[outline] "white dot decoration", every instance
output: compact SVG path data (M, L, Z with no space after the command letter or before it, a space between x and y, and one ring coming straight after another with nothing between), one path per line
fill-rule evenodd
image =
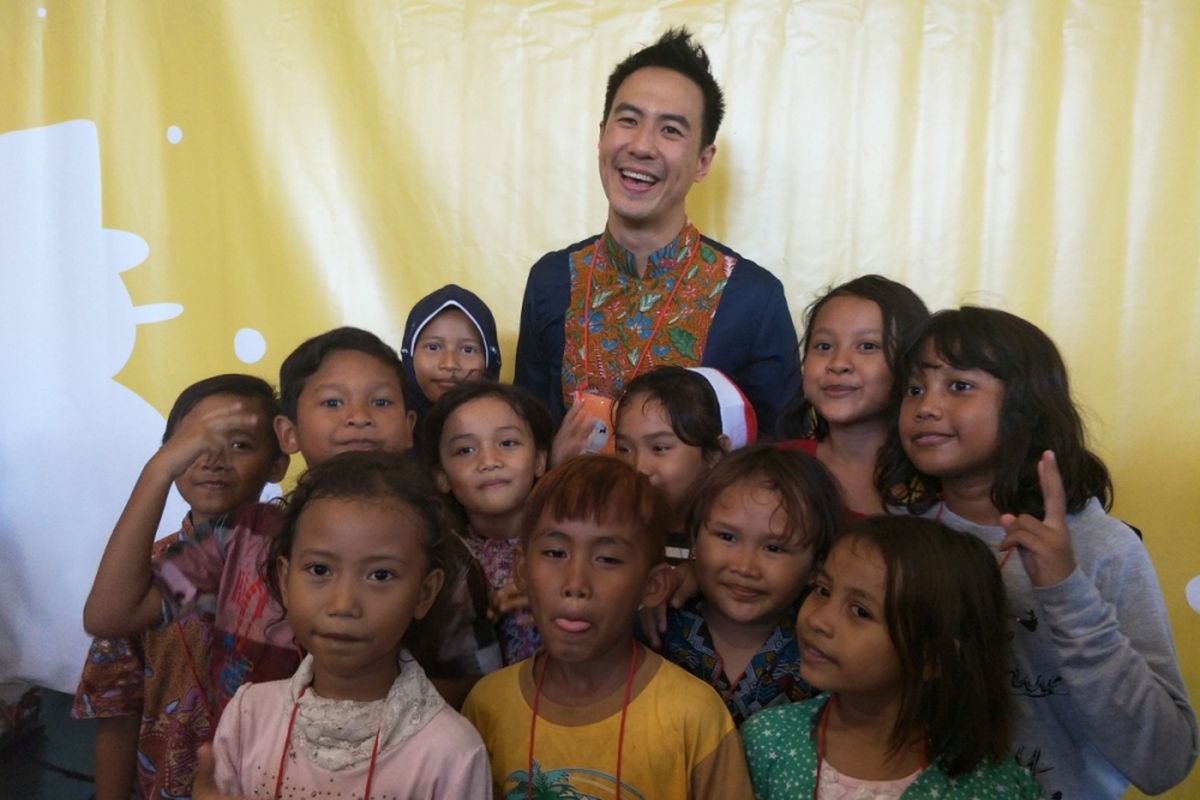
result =
M47 9L43 7L39 7L36 11L37 16L42 19L46 18L47 14Z
M1196 576L1190 580L1186 586L1185 592L1188 604L1195 612L1200 613L1200 576Z
M260 332L251 328L241 328L234 336L234 352L238 359L244 363L249 364L256 363L262 359L266 352L266 340Z
M182 129L178 126L173 125L167 128L166 135L167 141L171 144L177 144L182 140L183 136Z

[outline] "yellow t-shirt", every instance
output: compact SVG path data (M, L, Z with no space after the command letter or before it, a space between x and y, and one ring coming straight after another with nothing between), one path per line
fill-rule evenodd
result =
M753 797L740 739L723 701L710 686L649 651L635 673L622 750L621 797L630 800L709 800L713 798L736 800ZM562 706L541 695L533 756L534 787L549 786L569 787L586 797L615 798L617 749L624 685L605 699L586 706ZM462 711L480 732L490 755L495 800L521 800L528 795L529 738L534 690L533 659L528 659L482 678L468 697Z

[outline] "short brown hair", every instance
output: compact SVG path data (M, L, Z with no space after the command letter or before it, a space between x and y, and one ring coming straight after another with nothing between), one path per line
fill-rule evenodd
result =
M786 534L812 549L814 565L821 561L844 526L845 513L836 483L824 466L814 457L800 451L780 449L768 444L758 444L741 449L720 460L694 487L693 499L686 518L686 529L694 543L718 496L732 486L747 481L778 493L781 508L786 515L789 528Z
M555 520L592 520L598 523L630 523L639 535L652 565L665 560L666 532L672 516L664 494L632 467L617 457L598 455L583 455L568 460L551 470L536 483L526 501L523 524L522 545L527 548L539 520L546 514Z

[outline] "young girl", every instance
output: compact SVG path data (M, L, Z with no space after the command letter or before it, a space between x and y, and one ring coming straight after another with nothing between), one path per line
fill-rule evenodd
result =
M906 381L898 428L881 455L880 486L891 502L974 535L996 551L1008 591L1009 625L1014 661L1008 684L1019 697L1014 742L1018 759L1037 775L1048 795L1070 798L1118 798L1130 782L1149 794L1160 793L1183 779L1196 758L1197 724L1182 683L1157 578L1143 545L1130 528L1104 513L1111 503L1111 484L1105 465L1087 447L1081 418L1071 399L1065 366L1052 341L1034 325L1003 311L966 307L936 313L904 360Z
M440 507L424 470L411 456L353 451L335 457L307 471L288 499L284 526L269 548L273 569L265 567L271 592L286 610L289 624L307 655L292 679L242 686L222 715L214 742L217 786L223 794L296 797L317 787L336 796L430 798L487 796L490 773L483 743L473 728L444 702L412 655L436 651L436 627L428 617L447 574L455 571Z
M422 450L440 491L451 494L466 518L462 539L485 576L497 624L504 664L512 664L534 654L540 641L521 594L513 584L513 561L520 548L523 504L535 481L544 473L553 430L547 410L526 391L507 385L486 382L464 384L449 391L428 411L422 436Z
M929 314L921 299L906 286L878 275L865 275L838 286L814 302L805 312L802 349L802 389L780 420L781 446L801 450L815 456L832 472L842 490L845 506L856 514L882 513L883 509L875 484L877 457L896 412L894 381L898 359L916 330Z
M796 606L813 564L824 556L840 527L841 505L836 485L821 464L806 454L758 444L726 457L699 482L687 525L693 539L692 566L701 595L668 612L663 641L663 656L712 685L723 697L737 725L759 709L812 697L813 690L800 678L800 655L792 629Z
M1004 590L994 558L979 542L933 522L911 518L875 517L857 521L833 547L818 573L796 619L796 633L803 647L802 676L827 693L803 703L764 711L742 728L756 798L925 798L943 800L1040 798L1035 780L1007 755L1011 711L1005 672Z
M421 421L432 404L450 389L465 381L498 378L502 365L494 316L484 301L474 293L460 286L449 284L421 298L412 308L406 321L401 352L407 380L407 398L410 408ZM420 440L421 428L419 424L414 432Z
M684 516L695 484L729 451L754 440L756 427L753 409L733 383L719 371L709 368L688 369L676 366L662 366L642 375L629 384L616 409L616 454L649 478L650 482L664 492L672 509L672 520L668 535L668 555L671 560L687 559L688 536L683 531Z

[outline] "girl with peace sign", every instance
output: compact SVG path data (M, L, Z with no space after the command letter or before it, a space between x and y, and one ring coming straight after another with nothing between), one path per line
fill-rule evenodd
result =
M995 550L1007 589L1012 653L1008 685L1018 697L1013 746L1017 759L1033 772L1050 798L1119 798L1130 783L1153 795L1184 780L1197 755L1197 724L1180 675L1161 592L1146 550L1132 529L1105 513L1112 503L1112 484L1103 462L1087 448L1082 421L1070 395L1065 365L1052 341L1035 325L1003 311L967 307L935 313L904 358L900 416L882 453L878 483L886 502L977 536Z

